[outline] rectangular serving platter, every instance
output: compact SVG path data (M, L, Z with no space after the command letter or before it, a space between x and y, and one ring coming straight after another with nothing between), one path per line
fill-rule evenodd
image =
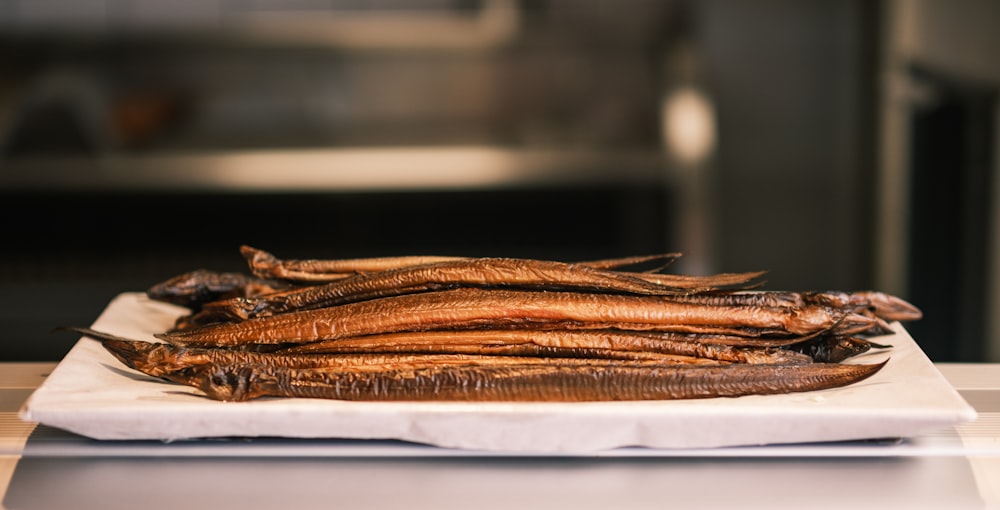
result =
M154 440L168 442L214 438L259 438L389 440L465 452L560 455L591 454L619 449L690 450L910 437L975 419L977 413L945 379L901 324L893 323L894 333L873 339L892 348L873 350L847 362L872 363L888 360L886 367L869 379L842 388L791 394L666 401L558 403L378 402L267 398L246 402L221 402L206 398L195 389L158 380L125 367L94 340L83 336L21 408L20 418L97 440ZM141 292L125 292L113 299L91 328L128 338L155 341L154 334L168 330L187 309L149 299Z

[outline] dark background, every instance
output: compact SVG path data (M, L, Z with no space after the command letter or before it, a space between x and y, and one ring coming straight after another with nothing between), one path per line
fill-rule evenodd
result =
M137 291L190 269L245 270L238 245L251 244L285 258L328 258L419 254L520 256L570 261L671 251L684 252L678 271L697 273L769 270L767 288L795 290L882 290L906 298L924 310L926 318L906 326L934 361L998 361L994 238L999 41L992 35L1000 10L991 2L747 1L387 1L207 2L185 7L166 2L50 2L43 8L26 0L0 4L0 360L59 360L76 338L49 332L56 325L89 325L116 293ZM711 150L692 161L671 153L662 105L678 90L694 90L710 104ZM487 184L450 185L434 178L434 156L465 147L488 148L515 170L509 177ZM330 160L316 184L247 188L236 160L277 153L272 175L280 177L302 152ZM343 153L402 149L416 149L409 183L372 178L371 169L344 164ZM425 23L441 19L458 34ZM487 169L471 164L466 170L472 176Z

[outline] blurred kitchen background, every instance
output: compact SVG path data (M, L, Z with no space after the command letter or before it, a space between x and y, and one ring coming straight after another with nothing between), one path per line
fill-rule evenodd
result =
M569 261L676 251L685 255L672 271L698 273L768 270L767 290L881 290L904 297L923 309L926 318L906 326L933 361L1000 361L1000 131L1000 3L993 1L617 0L0 0L0 361L59 360L77 337L49 331L57 325L89 325L118 292L137 291L193 268L244 272L241 243L267 250L282 258L331 258L422 254L534 257Z

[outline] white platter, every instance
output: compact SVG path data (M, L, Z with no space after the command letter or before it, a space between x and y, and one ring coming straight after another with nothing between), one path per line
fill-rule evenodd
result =
M874 340L892 345L892 349L873 351L849 360L858 364L890 360L875 376L847 387L795 394L673 401L575 403L352 402L314 399L263 399L247 402L219 402L203 397L196 389L166 383L124 367L94 340L82 337L20 409L20 418L100 440L173 440L232 437L375 439L392 439L466 451L538 454L582 454L626 447L662 449L693 449L907 437L975 419L977 413L949 384L902 326L896 322L895 333ZM94 329L138 340L154 340L153 334L167 330L186 309L147 299L143 293L127 292L115 297L93 325Z

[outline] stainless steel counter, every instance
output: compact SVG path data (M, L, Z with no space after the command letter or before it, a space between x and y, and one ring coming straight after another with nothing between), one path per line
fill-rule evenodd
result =
M832 444L707 450L704 455L671 456L669 452L623 451L575 457L464 455L432 448L414 449L383 442L303 441L268 439L164 443L150 442L100 442L18 420L17 409L53 367L54 363L7 363L0 366L0 486L4 491L3 509L66 508L330 508L470 508L664 508L799 508L806 504L811 508L1000 508L1000 365L943 363L935 365L979 413L977 420L913 438Z

